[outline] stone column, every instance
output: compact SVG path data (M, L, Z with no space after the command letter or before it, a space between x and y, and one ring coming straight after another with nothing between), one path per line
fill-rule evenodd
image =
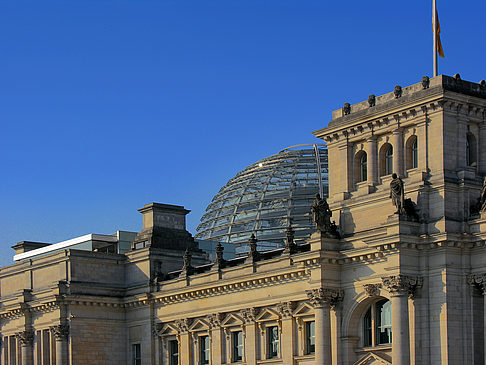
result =
M473 287L477 288L481 292L483 296L483 324L484 332L483 337L484 345L483 343L484 353L484 362L486 365L486 274L476 274L474 275L469 275L467 279L468 283Z
M53 336L55 340L55 345L56 365L68 365L69 362L68 357L68 349L69 327L67 324L60 324L62 325L51 326L50 329Z
M220 365L225 362L223 359L222 344L224 340L224 335L222 334L221 323L222 315L218 313L216 314L212 314L206 317L209 324L209 328L211 340L211 365ZM228 343L228 341L225 342Z
M257 361L257 351L256 322L257 308L249 308L241 311L240 313L243 319L244 325L244 362L248 365L256 365Z
M422 286L422 278L403 275L382 277L383 285L391 294L392 314L392 364L410 364L410 342L409 319L408 298L413 295L416 289Z
M293 365L294 363L294 354L296 342L295 343L294 326L294 319L292 318L292 314L294 306L292 302L287 302L277 305L277 310L280 316L281 320L281 328L282 330L280 335L281 341L281 349L282 361L284 364Z
M179 349L179 364L191 364L192 355L191 342L191 337L189 332L189 328L191 321L187 319L181 319L174 322L177 328L178 333Z
M403 176L404 172L403 167L404 163L403 144L403 133L401 127L393 132L393 171L399 175L399 176Z
M15 334L17 340L20 344L21 348L21 365L33 365L33 346L34 332L31 330L25 330Z
M338 289L321 288L308 291L306 291L311 304L314 308L315 318L315 365L332 365L331 340L332 335L331 331L330 309L336 305L338 301L342 300L343 292Z
M378 180L377 161L378 158L377 153L377 145L376 138L377 137L373 136L367 139L367 159L368 163L367 170L367 180L370 185L376 185Z

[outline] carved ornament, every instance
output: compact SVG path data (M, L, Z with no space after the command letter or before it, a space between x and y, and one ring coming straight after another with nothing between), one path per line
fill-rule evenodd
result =
M179 333L185 333L189 331L189 326L191 325L192 321L189 319L179 319L174 322L177 329Z
M396 275L394 276L388 276L382 278L383 286L393 295L408 295L409 297L413 297L417 289L422 287L423 281L422 277L402 275Z
M373 297L379 296L380 294L380 289L382 288L382 284L366 284L365 283L364 288L368 296Z
M324 288L315 289L306 291L310 304L315 308L321 308L326 305L328 305L333 309L338 303L338 302L342 301L344 295L342 290L338 289Z
M292 315L295 306L293 302L285 302L277 304L277 311L282 318L290 318Z
M221 326L221 322L223 318L223 314L219 313L214 313L216 314L211 314L206 317L207 320L209 324L209 328L211 329L218 328Z
M256 317L258 313L258 310L255 308L248 308L240 311L240 313L243 319L243 322L246 324L253 323L256 321Z
M63 341L68 339L69 333L69 325L65 324L60 324L62 325L51 326L50 329L51 332L57 341Z
M32 346L34 338L34 331L32 330L27 330L25 331L17 332L15 335L15 336L18 342L19 341L22 346Z
M484 295L486 295L486 274L474 274L468 276L467 279L468 284L476 288Z

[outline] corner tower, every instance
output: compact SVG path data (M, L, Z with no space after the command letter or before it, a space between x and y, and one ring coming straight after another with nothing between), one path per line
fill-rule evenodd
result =
M458 74L453 77L441 75L407 87L395 86L394 91L380 96L370 95L367 101L351 105L347 103L339 110L334 111L329 126L312 133L327 142L329 163L329 204L341 232L340 251L343 261L340 271L341 285L359 291L359 282L369 281L365 288L380 288L391 300L393 340L391 355L393 364L435 364L484 363L484 319L486 302L481 295L484 291L486 252L484 241L486 234L485 216L480 215L478 202L486 169L486 84L463 81ZM353 358L355 352L367 344L353 342L360 334L359 330L343 327L343 358ZM392 204L390 184L395 172L403 181L402 213ZM353 305L352 291L347 291L349 303L344 303L343 308Z

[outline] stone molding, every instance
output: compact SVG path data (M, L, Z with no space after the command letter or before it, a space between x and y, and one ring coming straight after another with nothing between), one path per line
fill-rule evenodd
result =
M33 345L34 337L34 331L32 330L24 330L26 331L22 331L15 333L16 340L20 342L21 346L31 346Z
M368 296L372 297L376 297L380 295L380 289L382 288L382 284L365 284L364 287L364 289Z
M484 274L476 274L468 275L467 277L467 281L469 285L473 287L478 289L483 295L486 295L486 273L482 273Z
M68 339L69 335L69 325L65 324L60 324L62 325L51 326L50 329L51 332L54 336L57 341L64 341Z
M423 277L413 276L401 275L387 276L382 278L383 285L388 292L393 296L407 295L412 298L415 294L417 289L422 287L423 281Z
M338 303L343 300L344 293L341 289L323 288L317 288L319 289L308 290L306 291L310 304L315 308L321 308L325 306L325 305L329 305L331 308L335 308Z

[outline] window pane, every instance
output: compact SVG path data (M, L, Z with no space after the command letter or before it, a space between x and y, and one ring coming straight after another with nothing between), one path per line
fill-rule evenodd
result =
M268 347L267 358L275 358L279 356L279 338L278 327L274 326L272 327L267 328L267 333Z
M233 354L233 358L232 360L233 362L237 362L242 361L243 357L243 338L242 333L243 332L239 331L237 332L233 332L232 335Z
M139 344L135 344L133 345L132 346L132 364L135 365L141 365L141 345Z
M418 153L417 140L416 138L412 144L411 150L412 154L412 164L411 168L417 168L418 166Z
M209 364L209 360L210 356L209 351L209 337L207 336L203 336L199 337L199 345L200 355L199 364L202 365Z
M179 353L178 354L179 349L178 348L178 344L177 340L172 340L170 341L169 342L169 364L172 365L178 365Z
M311 322L306 322L306 354L311 354L315 353L315 322L313 321Z
M364 330L363 337L364 335L363 341L363 345L366 346L372 346L372 325L371 306L366 313L363 320L363 332Z
M383 300L376 304L376 320L377 324L376 329L377 344L388 344L392 342L392 337L391 314L391 302L387 300Z

